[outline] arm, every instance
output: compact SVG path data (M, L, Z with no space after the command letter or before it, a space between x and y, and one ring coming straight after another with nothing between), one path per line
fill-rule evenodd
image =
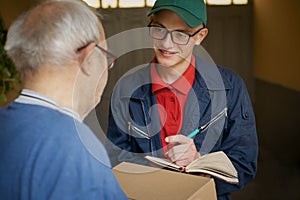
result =
M249 97L245 86L242 80L238 77L230 73L233 87L227 91L228 121L218 141L212 151L224 151L230 159L238 172L240 184L238 185L233 185L215 178L218 195L227 195L231 192L238 191L251 181L254 177L256 172L256 167L258 148L254 115ZM178 144L168 151L169 157L178 164L186 165L196 158L195 146L191 139L179 135L177 136L168 137L170 143ZM197 142L199 146L202 143ZM196 148L200 149L201 145ZM200 134L199 137L203 137Z
M140 125L144 120L144 113L139 101L131 102L130 98L131 99L132 92L127 90L132 86L128 86L128 82L119 84L115 88L111 97L111 102L109 112L109 123L107 136L108 138L106 146L107 150L113 166L118 164L124 161L147 165L149 162L143 157L145 156L144 151L148 152L149 150L142 149L141 146L149 146L149 139L139 137L134 133L130 127L128 122L136 121L140 121ZM134 104L130 106L130 103ZM132 115L129 114L132 113Z
M38 155L35 155L33 160L32 165L28 165L28 171L26 170L32 177L29 182L23 185L29 185L32 193L31 199L117 199L127 199L119 185L111 170L107 155L103 146L88 128L79 123L78 122L74 128L64 128L67 127L72 127L73 119L68 125L64 120L60 129L55 129L48 135L56 135L53 132L61 132L55 136L49 136L38 150Z
M220 150L224 151L230 159L238 172L239 180L239 185L232 185L220 180L216 179L216 183L217 191L218 195L220 195L240 190L252 180L256 174L257 164L258 146L256 130L255 118L252 107L250 99L246 88L243 82L240 78L233 78L232 84L234 89L227 93L228 105L228 122L227 127L224 131Z
M139 164L148 164L148 161L144 159L144 155L141 150L138 152L142 152L141 153L137 153L138 151L136 142L134 138L129 135L127 131L129 127L126 127L126 119L127 118L118 116L118 125L114 118L117 116L113 116L112 112L110 107L109 122L108 132L107 135L108 139L106 144L106 148L108 152L112 165L114 166L124 161L131 162Z

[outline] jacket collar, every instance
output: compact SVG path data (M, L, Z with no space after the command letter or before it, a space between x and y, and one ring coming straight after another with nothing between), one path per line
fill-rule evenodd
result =
M208 63L202 60L198 57L196 57L196 68L197 70L196 79L200 85L200 88L207 89L212 91L221 90L225 90L232 89L232 85L228 79L228 78L221 74L220 72L221 68L216 65L211 63Z
M215 91L226 90L232 89L232 85L227 77L221 75L220 71L221 69L217 66L213 64L206 62L195 56L196 60L196 72L195 81L193 87L195 89ZM140 89L136 88L135 92L127 92L123 91L121 97L125 98L142 99L146 99L154 94L151 93L151 75L150 68L151 70L150 64L145 67L141 69L134 72L136 72L135 76L132 76L133 79L131 81L140 85L141 85ZM137 84L130 84L133 86L137 86Z

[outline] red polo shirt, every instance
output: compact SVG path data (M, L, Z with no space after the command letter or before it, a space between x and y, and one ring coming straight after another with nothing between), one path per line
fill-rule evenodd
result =
M164 153L171 147L166 145L165 139L166 137L178 134L181 129L184 110L185 104L190 90L194 82L195 76L195 69L194 67L195 63L195 59L192 55L191 63L190 65L181 77L171 84L165 83L160 77L158 73L154 64L151 65L152 90L152 94L156 93L157 104L159 105L158 109L161 125L161 142L163 147ZM155 57L151 63L156 63Z

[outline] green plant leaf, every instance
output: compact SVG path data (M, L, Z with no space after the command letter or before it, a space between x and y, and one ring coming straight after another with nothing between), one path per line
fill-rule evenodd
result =
M0 104L2 104L6 102L7 102L7 96L3 93L1 94L0 95Z
M3 76L6 78L10 78L11 77L11 73L10 73L9 69L5 68L3 70Z
M5 29L3 21L0 16L0 104L2 104L8 101L7 98L7 94L12 91L16 91L15 87L17 83L21 83L21 79L11 59L9 58L4 49L5 44L6 40L7 32Z

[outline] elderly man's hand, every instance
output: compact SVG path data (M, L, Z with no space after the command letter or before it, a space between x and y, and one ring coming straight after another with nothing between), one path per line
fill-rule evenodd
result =
M201 156L199 152L197 152L197 150L193 141L194 140L183 135L177 135L173 136L169 136L164 140L173 146L167 153L168 156L171 161L178 165L182 166L186 166L192 162L194 160L200 157Z

